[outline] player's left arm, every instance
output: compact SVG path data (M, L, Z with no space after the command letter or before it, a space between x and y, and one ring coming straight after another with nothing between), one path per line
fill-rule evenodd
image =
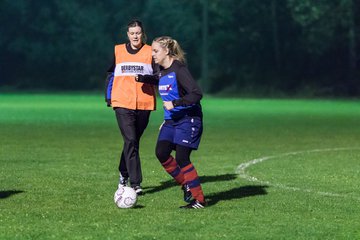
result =
M173 100L172 103L174 107L179 106L186 106L191 105L197 103L201 100L203 95L201 90L199 86L193 78L191 74L186 66L181 66L183 67L180 67L176 74L177 81L179 86L179 90L180 98L178 99Z

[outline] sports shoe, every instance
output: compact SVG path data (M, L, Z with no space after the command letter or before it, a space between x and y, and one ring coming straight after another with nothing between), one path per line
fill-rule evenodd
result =
M195 199L191 201L188 205L182 206L179 208L186 209L201 209L203 208L208 204L205 202L202 203Z
M123 177L120 173L120 176L119 181L118 188L122 187L127 186L129 181L128 182L128 178Z
M143 195L143 191L141 187L141 186L138 185L138 186L133 187L133 188L137 194L138 195Z
M189 184L184 184L182 187L182 188L184 195L184 201L190 203L192 198L192 194L188 185Z

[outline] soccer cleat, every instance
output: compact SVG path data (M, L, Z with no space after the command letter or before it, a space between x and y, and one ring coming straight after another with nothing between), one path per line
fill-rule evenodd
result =
M143 195L143 191L141 187L142 186L136 186L132 188L135 190L135 191L137 195Z
M191 201L188 205L182 206L179 208L186 209L201 209L203 208L208 204L205 202L202 203L195 199Z
M184 184L182 187L182 188L184 195L184 201L190 203L192 198L192 194L188 185L189 184Z
M118 188L122 187L127 186L129 181L128 182L128 178L123 177L120 173L120 176L119 181Z

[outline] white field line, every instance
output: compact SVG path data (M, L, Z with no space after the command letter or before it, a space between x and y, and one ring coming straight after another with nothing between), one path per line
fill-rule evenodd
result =
M313 193L325 196L336 197L350 197L360 201L360 197L354 197L349 195L336 193L319 191L311 189L302 188L294 187L290 187L283 184L272 183L268 181L259 180L257 177L251 176L246 173L246 169L251 166L271 159L287 156L296 155L307 153L323 152L334 151L343 151L356 150L360 150L360 148L330 148L326 149L318 149L285 153L281 154L272 156L267 156L251 160L247 162L241 164L236 168L236 172L240 177L253 182L257 182L265 185L274 186L282 189L294 191L300 191L309 193Z

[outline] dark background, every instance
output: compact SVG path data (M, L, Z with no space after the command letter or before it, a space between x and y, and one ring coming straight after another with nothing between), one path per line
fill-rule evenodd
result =
M21 91L36 90L53 91L76 90L102 90L107 69L112 60L114 45L126 41L126 24L135 17L143 21L150 45L153 38L162 35L169 35L178 40L185 51L190 69L206 93L242 96L295 96L356 97L360 94L359 68L360 0L170 0L107 0L99 1L81 0L77 1L63 0L0 0L0 91Z

